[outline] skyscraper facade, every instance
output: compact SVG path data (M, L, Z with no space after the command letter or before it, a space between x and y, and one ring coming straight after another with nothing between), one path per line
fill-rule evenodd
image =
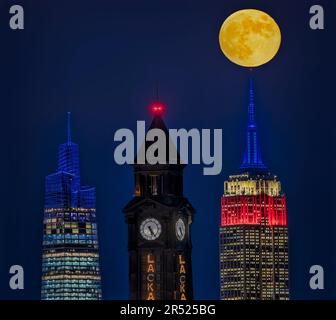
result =
M82 186L80 181L79 152L78 145L72 142L70 126L70 112L68 118L68 137L67 142L59 146L58 161L58 167L56 172L47 176L45 182L45 201L43 227L42 285L41 296L42 300L98 300L102 297L96 216L96 199L94 187Z
M168 164L170 139L169 133L162 119L163 105L158 102L153 104L151 109L154 115L150 128L158 130L164 134L167 148L166 157L166 163L150 164L154 161L147 162L148 158L141 163L139 157L135 160L134 169L135 186L133 199L124 208L125 219L128 226L129 275L130 300L188 300L193 299L192 269L191 260L191 225L193 220L194 210L183 192L183 170L185 165L181 164L178 155L177 164ZM153 142L145 141L142 149L146 155L149 150L154 148Z
M255 110L253 82L251 78L249 90L248 121L246 141L246 148L240 173L229 176L228 180L224 182L224 193L221 199L220 244L220 299L225 300L289 300L288 269L288 233L286 211L286 198L282 191L280 182L276 175L272 174L262 161L258 142L257 127L255 119Z

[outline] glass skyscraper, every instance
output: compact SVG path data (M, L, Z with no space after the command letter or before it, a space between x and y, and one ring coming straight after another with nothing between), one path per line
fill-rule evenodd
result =
M95 187L81 186L80 180L79 153L78 145L72 142L70 126L70 113L68 113L68 137L67 142L59 146L57 171L47 176L45 182L45 194L42 266L42 280L41 299L46 300L97 300L102 298L96 215L96 204Z
M286 216L286 199L281 189L281 184L277 177L268 170L262 160L259 148L255 115L254 91L252 79L250 81L247 136L246 147L241 170L238 174L229 176L228 180L224 182L224 193L221 200L220 247L220 298L224 300L289 300L288 275L288 232Z

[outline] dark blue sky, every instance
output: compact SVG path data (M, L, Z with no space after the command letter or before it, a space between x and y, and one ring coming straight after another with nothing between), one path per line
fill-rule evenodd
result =
M335 56L336 6L334 1L267 1L235 0L205 1L187 0L53 1L1 1L0 6L0 89L2 152L0 241L0 299L40 299L40 288L44 177L56 169L58 145L66 140L66 111L73 112L73 140L80 145L82 182L97 187L97 204L103 279L103 294L106 299L128 299L127 229L121 209L132 198L133 186L132 167L115 165L113 135L118 128L135 128L136 120L150 120L147 110L155 84L159 80L161 98L167 104L166 123L170 128L223 128L223 173L217 177L202 176L202 167L189 165L185 170L185 193L197 211L193 227L193 264L195 297L199 299L217 299L219 295L218 256L218 229L220 205L224 179L238 169L243 155L247 105L248 71L229 62L221 53L218 44L218 32L222 22L233 11L244 8L256 8L268 12L279 23L282 33L281 50L273 61L254 71L256 94L257 118L264 161L280 178L287 197L290 240L290 282L292 298L303 299L336 298L335 175ZM21 264L25 270L25 291L10 291L8 285L8 268L14 264ZM25 31L15 31L8 28L9 8L13 4L22 4L25 9ZM309 7L316 3L324 5L326 31L312 31L309 27ZM309 267L318 263L325 268L325 290L317 292L309 289Z

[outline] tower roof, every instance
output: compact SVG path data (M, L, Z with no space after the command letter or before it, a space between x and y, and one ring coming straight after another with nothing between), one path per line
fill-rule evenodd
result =
M169 132L162 118L164 107L162 103L159 104L157 103L151 106L151 111L153 115L153 117L149 130L154 129L161 129L164 133L165 131L166 137L169 133Z
M259 146L258 137L257 127L255 119L255 113L254 90L254 85L253 80L251 77L249 80L249 93L248 116L248 122L246 134L246 142L245 151L242 164L240 168L244 170L251 171L263 171L268 169L263 163Z
M149 127L147 132L152 129L158 129L162 130L165 136L165 140L166 146L165 144L166 154L166 165L170 165L169 161L170 159L170 150L171 152L170 146L172 146L176 151L176 147L173 143L169 135L169 131L164 122L162 116L165 110L165 105L161 101L157 100L150 105L150 111L153 117L151 124ZM148 148L156 142L157 142L157 138L155 141L147 141L148 140L144 141L144 145L145 149L142 147L140 152L144 151L146 156ZM178 154L177 150L175 155L177 163L174 165L180 165L185 166L181 162L179 152ZM135 163L137 166L137 161L139 154L137 154L135 158ZM147 158L145 161L146 165L148 165ZM157 164L153 166L159 166L163 164ZM153 167L153 169L158 169L155 167Z

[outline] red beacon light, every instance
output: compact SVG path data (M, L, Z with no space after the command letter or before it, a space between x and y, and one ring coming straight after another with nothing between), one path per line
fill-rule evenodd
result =
M164 113L165 109L165 105L164 107L163 103L156 101L158 102L153 102L150 106L150 110L153 115L156 116L160 116Z

